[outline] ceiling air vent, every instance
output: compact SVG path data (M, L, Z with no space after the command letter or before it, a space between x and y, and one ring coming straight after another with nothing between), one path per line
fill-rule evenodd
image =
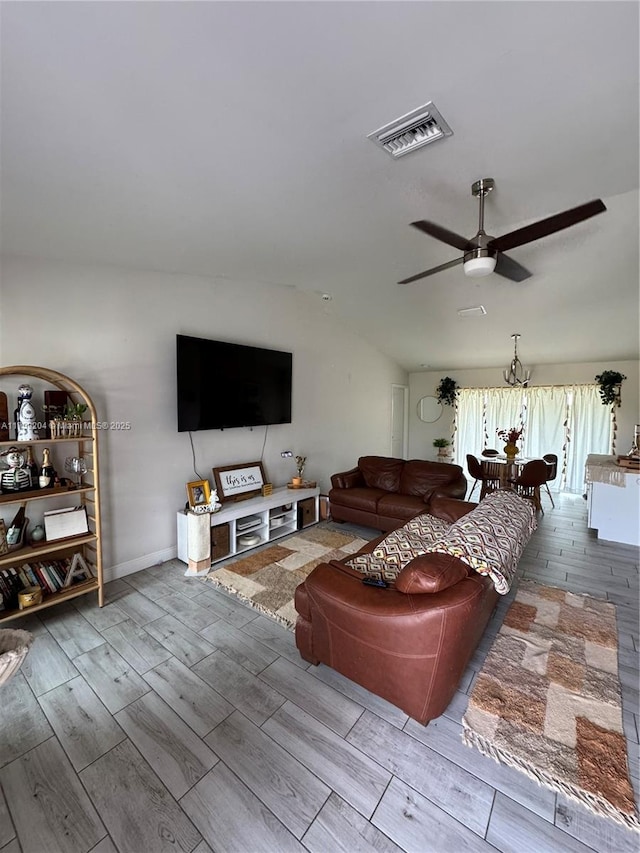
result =
M366 136L387 151L392 157L397 158L428 144L453 133L431 101L424 105Z
M485 307L482 305L472 307L459 309L458 308L457 313L460 317L475 317L482 316L487 314Z

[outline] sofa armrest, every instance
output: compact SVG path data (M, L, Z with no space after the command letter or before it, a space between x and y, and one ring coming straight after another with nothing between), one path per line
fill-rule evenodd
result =
M467 593L473 594L473 588L465 586L472 580L475 585L479 578L484 584L487 580L475 574L470 576L465 567L465 576L458 582L442 590L408 594L391 586L383 589L362 584L364 575L338 562L318 564L303 584L306 594L305 605L310 613L327 618L332 622L337 612L341 613L346 625L353 621L359 621L368 617L384 618L389 615L411 617L437 612L440 607L440 613L467 597ZM399 622L396 626L398 632L408 627ZM398 639L395 631L394 638L389 638L390 643ZM364 630L363 637L367 636Z
M358 466L348 471L338 473L331 475L331 479L332 487L346 489L366 486L363 475Z
M454 523L468 513L477 507L477 503L441 496L433 498L429 505L429 513L432 515L450 523Z
M429 503L436 498L453 498L463 500L466 494L468 486L466 478L463 475L451 483L436 486L432 491L425 496L425 502Z

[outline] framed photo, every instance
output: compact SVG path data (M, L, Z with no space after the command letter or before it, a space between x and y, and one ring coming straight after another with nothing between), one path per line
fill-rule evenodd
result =
M186 486L188 497L188 501L191 508L192 508L209 504L210 498L210 486L208 480L190 481Z
M222 503L246 499L261 494L261 490L266 478L262 462L258 461L249 463L226 466L212 469L219 499Z

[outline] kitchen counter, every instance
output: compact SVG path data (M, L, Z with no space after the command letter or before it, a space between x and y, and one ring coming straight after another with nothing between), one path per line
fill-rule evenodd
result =
M633 545L640 545L640 471L630 471L617 465L615 456L607 456L592 454L587 457L585 468L585 478L587 485L588 515L588 528L596 529L599 539Z

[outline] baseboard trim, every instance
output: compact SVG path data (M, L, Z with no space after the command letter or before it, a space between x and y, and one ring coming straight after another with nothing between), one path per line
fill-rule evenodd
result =
M105 583L162 563L177 557L177 547L172 547L138 557L123 563L103 569L104 581Z

